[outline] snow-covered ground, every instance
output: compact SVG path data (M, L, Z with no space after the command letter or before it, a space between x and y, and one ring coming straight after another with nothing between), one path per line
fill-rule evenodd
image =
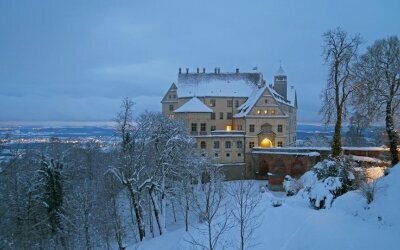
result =
M309 206L308 200L302 197L301 193L293 197L286 197L281 193L272 193L268 191L261 194L261 201L256 211L259 224L252 236L251 245L254 245L250 249L389 249L400 249L400 163L393 168L388 176L383 177L378 180L376 197L372 203L367 205L365 198L360 195L359 191L351 191L337 198L330 209L315 210ZM147 240L136 245L131 245L127 249L195 249L189 242L190 237L183 227L171 230L162 236ZM223 235L218 249L237 249L239 230L237 225ZM193 228L189 229L193 237L203 237ZM271 205L281 200L282 205L277 207ZM255 188L255 192L259 192L259 188Z

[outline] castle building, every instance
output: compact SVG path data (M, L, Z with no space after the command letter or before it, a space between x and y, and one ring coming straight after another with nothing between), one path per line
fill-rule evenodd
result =
M177 83L172 84L161 101L163 113L173 119L178 119L184 122L189 132L196 140L198 150L204 154L208 154L214 158L217 163L230 165L242 164L246 161L245 157L254 147L261 148L282 147L295 146L296 136L297 96L293 86L288 87L287 77L281 66L274 77L274 84L266 84L262 74L258 72L242 73L237 68L235 72L227 73L222 73L220 68L215 68L213 73L206 73L205 68L199 69L194 73L189 72L188 67L184 73L180 68Z

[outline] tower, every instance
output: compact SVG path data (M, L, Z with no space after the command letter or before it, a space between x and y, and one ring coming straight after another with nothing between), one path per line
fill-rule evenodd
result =
M287 77L284 71L283 70L281 64L278 71L274 77L274 87L273 87L275 91L286 99L287 99Z

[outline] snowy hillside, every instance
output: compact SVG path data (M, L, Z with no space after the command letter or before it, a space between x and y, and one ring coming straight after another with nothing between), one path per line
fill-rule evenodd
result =
M378 180L376 197L372 203L367 205L365 198L360 195L359 191L351 191L337 198L330 209L315 210L311 208L307 199L300 194L292 197L286 197L281 193L272 193L268 191L261 193L261 200L256 212L258 225L252 235L249 249L399 249L400 237L400 200L398 199L400 191L400 163L393 168L389 175ZM147 240L137 245L132 245L127 249L195 249L190 242L191 237L183 228L168 232L162 236ZM238 226L234 226L221 236L220 244L216 249L237 249L239 230ZM196 229L190 227L189 231L193 238L202 237ZM258 195L259 189L255 188L254 192ZM275 208L273 204L279 204Z

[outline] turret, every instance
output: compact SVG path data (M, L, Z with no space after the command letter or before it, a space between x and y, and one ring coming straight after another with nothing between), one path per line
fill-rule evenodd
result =
M273 87L275 91L286 99L287 99L287 77L284 71L283 70L281 64L278 71L274 77L274 87Z

